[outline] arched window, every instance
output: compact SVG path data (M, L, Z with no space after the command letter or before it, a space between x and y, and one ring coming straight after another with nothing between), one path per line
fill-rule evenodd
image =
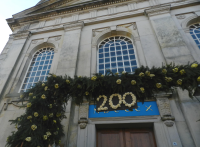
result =
M196 43L200 50L200 24L194 24L190 26L190 33L192 37Z
M132 41L129 38L121 36L113 36L115 37L111 37L107 38L101 42L100 43L98 47L98 67L97 71L100 73L104 74L106 73L106 69L110 69L113 73L125 71L128 72L134 72L134 71L137 67L137 63L134 49Z
M24 79L24 81L22 85L21 90L20 92L24 92L28 89L29 89L33 86L39 81L46 81L48 75L51 67L52 62L54 55L54 49L50 47L46 47L48 48L43 48L39 50L33 55L32 60L26 73L26 75Z

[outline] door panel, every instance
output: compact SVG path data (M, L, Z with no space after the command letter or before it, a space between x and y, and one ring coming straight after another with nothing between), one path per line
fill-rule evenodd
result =
M126 147L156 147L155 140L153 134L154 133L150 130L137 130L133 129L135 130L126 129L125 132L125 139Z
M98 130L97 133L97 147L124 147L125 145L123 137L123 131L121 130Z
M142 130L144 129L137 130L139 129L106 129L102 130L97 130L97 147L156 147L155 139L154 138L153 131L148 129Z

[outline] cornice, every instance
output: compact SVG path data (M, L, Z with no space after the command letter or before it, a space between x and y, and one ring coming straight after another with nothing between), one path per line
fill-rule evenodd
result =
M161 14L168 13L170 12L171 5L166 5L164 6L159 6L153 7L149 9L147 9L145 10L145 14L150 17L153 16Z
M23 22L34 21L40 19L48 18L49 17L61 15L66 14L76 13L76 12L89 10L92 9L105 7L105 8L110 5L113 5L121 3L122 4L129 2L130 4L130 1L133 2L137 2L148 1L146 0L113 0L106 0L108 1L103 0L99 0L97 1L96 1L80 4L69 6L64 8L54 9L54 10L47 8L47 9L51 11L40 12L42 13L29 14L28 16L24 16L20 18L17 18L11 21L10 19L7 19L7 21L11 28L12 27L19 26L19 24ZM68 1L69 3L69 0Z
M83 25L84 27L84 22L80 21L78 21L69 23L63 25L65 32L79 29L82 29Z
M24 31L26 32L20 32L10 35L13 36L14 39L16 40L29 38L31 35L32 34L28 31Z

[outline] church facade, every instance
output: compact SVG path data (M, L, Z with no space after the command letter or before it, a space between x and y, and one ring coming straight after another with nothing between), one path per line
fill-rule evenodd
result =
M23 105L17 102L22 92L32 87L37 81L45 81L49 73L53 73L57 75L67 75L73 77L74 75L91 77L95 73L100 73L105 74L106 69L110 69L113 73L124 71L133 73L136 68L141 66L156 67L160 67L164 64L169 64L172 62L176 64L186 64L196 61L200 64L200 2L196 0L95 0L41 0L37 5L16 14L11 18L7 19L7 22L13 32L10 37L5 47L0 55L0 126L0 147L5 146L7 138L15 128L8 121L15 118L24 113L24 108L18 109ZM67 105L66 112L67 119L63 120L65 135L62 139L60 146L67 147L109 147L113 146L126 147L200 147L200 107L199 97L189 98L187 91L183 91L178 88L174 88L172 93L158 93L156 97L142 103L138 102L138 108L132 111L126 110L97 112L93 103L85 101L82 105L78 106L74 101L70 100Z

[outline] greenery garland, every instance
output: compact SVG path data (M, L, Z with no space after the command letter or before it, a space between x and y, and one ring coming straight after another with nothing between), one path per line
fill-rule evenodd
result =
M64 134L63 131L63 127L61 124L61 120L67 117L64 115L65 111L65 105L71 96L78 105L82 103L84 97L91 101L91 97L95 102L100 95L109 96L115 93L120 93L131 92L136 96L138 100L144 101L144 99L151 98L156 92L163 91L169 92L172 87L178 87L189 91L189 96L192 97L192 92L197 88L200 81L200 65L196 63L177 66L171 64L158 68L154 67L150 69L147 67L141 67L135 70L134 74L124 72L114 74L108 70L106 75L96 74L91 78L87 77L75 76L73 79L67 76L63 77L61 76L51 75L44 84L40 82L27 92L20 96L22 102L27 100L27 107L25 113L11 122L16 125L17 131L13 132L11 136L8 137L7 142L7 146L14 147L22 145L26 147L45 147L54 143L59 144L61 138Z

